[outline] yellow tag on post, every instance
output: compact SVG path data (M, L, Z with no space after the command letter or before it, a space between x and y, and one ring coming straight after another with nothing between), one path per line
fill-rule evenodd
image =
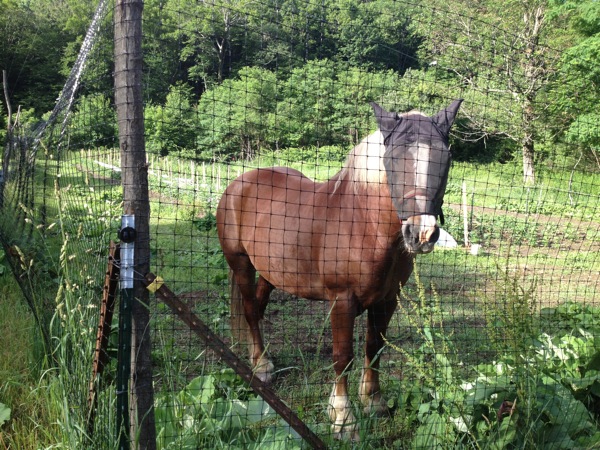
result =
M147 286L147 289L152 293L154 293L163 286L164 282L164 281L160 276L156 276L154 280Z

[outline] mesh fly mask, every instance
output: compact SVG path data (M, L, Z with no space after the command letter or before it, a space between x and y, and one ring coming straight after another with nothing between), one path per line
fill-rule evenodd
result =
M418 215L426 215L439 216L443 225L442 205L451 161L451 154L449 148L449 131L462 100L456 100L448 107L432 117L425 116L419 113L409 113L402 115L384 110L376 104L372 103L379 126L384 138L385 152L383 161L393 203L401 220Z

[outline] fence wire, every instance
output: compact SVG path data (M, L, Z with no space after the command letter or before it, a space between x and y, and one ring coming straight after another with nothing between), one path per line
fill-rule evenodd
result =
M444 221L434 252L416 257L414 273L401 291L386 336L378 371L387 410L381 417L364 410L359 398L368 312L357 317L352 342L355 362L346 368L353 419L341 440L328 413L331 390L336 379L331 318L336 299L309 300L274 289L262 325L265 347L275 367L270 387L329 448L592 448L599 443L600 359L599 251L600 241L598 121L587 100L596 96L576 62L545 40L552 18L538 8L506 10L507 18L519 14L520 26L513 28L454 5L450 9L396 0L320 2L214 1L145 2L144 11L144 111L151 222L151 271L249 365L248 349L232 337L237 322L230 319L230 272L217 235L217 206L226 187L236 178L258 167L289 166L320 182L338 174L351 150L377 128L370 101L398 114L416 109L430 117L456 99L464 99L450 135L452 161L443 204ZM31 302L40 313L49 345L78 380L68 389L69 401L85 412L109 242L116 238L122 201L121 172L111 80L111 14L106 15L82 76L77 98L62 134L60 121L46 128L29 167L27 139L14 140L4 156L2 239ZM308 444L165 304L155 297L150 301L157 448L305 448ZM113 362L98 382L98 412L84 447L110 448L115 428ZM280 214L292 207L282 199Z

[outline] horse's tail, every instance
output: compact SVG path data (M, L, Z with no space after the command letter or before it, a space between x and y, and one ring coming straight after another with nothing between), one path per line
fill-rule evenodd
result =
M231 332L233 340L232 344L244 347L250 345L249 335L250 331L248 324L245 317L243 300L240 289L233 275L233 270L229 269L230 317L230 322Z

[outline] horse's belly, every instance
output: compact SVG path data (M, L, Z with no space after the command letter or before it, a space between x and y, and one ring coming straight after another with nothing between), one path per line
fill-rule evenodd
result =
M313 297L317 295L322 295L321 283L318 274L318 249L320 242L318 227L314 219L300 218L297 214L293 215L288 205L287 210L278 208L277 202L272 202L272 207L259 209L260 212L251 226L244 227L243 234L245 238L244 246L255 268L265 279L278 288L290 293L305 297Z

